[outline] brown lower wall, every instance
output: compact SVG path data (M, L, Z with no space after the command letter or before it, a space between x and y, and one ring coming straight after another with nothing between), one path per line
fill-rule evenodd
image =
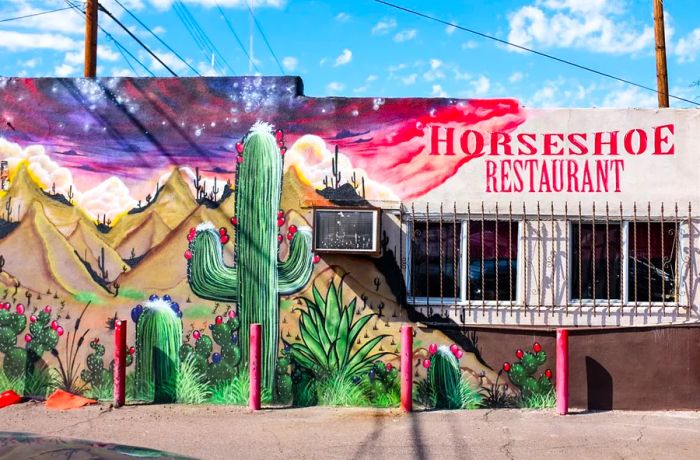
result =
M569 337L570 363L570 407L594 410L623 409L637 410L688 409L700 410L700 327L664 327L609 330L571 330ZM478 347L485 362L495 370L499 369L504 361L515 361L515 349L531 350L532 344L538 340L549 356L542 370L548 367L555 373L555 333L551 331L533 331L493 329L477 329Z

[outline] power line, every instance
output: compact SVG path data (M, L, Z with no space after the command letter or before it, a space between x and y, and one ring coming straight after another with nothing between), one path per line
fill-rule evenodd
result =
M138 63L150 76L155 77L155 76L151 70L137 58L127 49L115 38L108 32L98 23L97 25L100 31L101 31L114 43L121 54L125 53ZM86 13L80 9L79 9L77 5L71 3L70 0L64 0L75 12L83 17ZM129 66L133 69L127 58L126 60Z
M72 8L72 5L67 7L59 8L57 9L39 12L16 17L8 18L0 20L0 23L8 22L44 15L58 12L67 10Z
M189 21L196 35L199 35L205 46L210 52L212 57L218 55L219 58L229 70L233 74L235 75L235 71L222 55L195 18L186 6L181 0L177 0L172 6L176 7L176 13L178 6L180 8L182 15L178 14L183 21L183 16ZM192 31L188 28L191 34L192 36Z
M382 0L373 0L376 2L420 17L452 27L519 49L562 63L602 76L659 94L660 92L656 89L621 78L580 64L523 46L471 29L414 10ZM699 102L668 94L668 97L681 101L700 106Z
M252 9L248 3L248 8L256 26L262 37L269 51L273 57L277 64L283 76L285 74L284 70L280 62L272 48L262 28L254 14Z
M134 74L134 75L138 77L138 73L127 56L122 50L120 46L117 45L117 49L120 54ZM116 46L116 41L115 44Z
M119 0L114 1L128 14L143 27L155 38L164 46L193 71L197 76L201 76L199 72L187 61L156 34L134 14L122 4Z
M260 70L250 56L235 30L218 3L217 2L216 7L221 15L227 26L234 36L239 46L247 58L253 65L257 72L260 72Z
M166 64L146 45L137 37L107 9L103 5L98 3L98 8L106 14L126 32L130 36L153 57L167 70L175 77L179 76Z

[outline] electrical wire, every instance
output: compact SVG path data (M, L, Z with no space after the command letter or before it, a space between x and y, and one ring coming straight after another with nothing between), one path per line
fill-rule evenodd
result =
M0 23L10 22L12 21L44 15L58 12L67 10L72 8L72 5L67 7L59 8L57 9L39 12L16 17L1 19Z
M262 37L269 51L273 57L279 68L282 74L285 75L285 72L280 62L272 48L260 24L254 14L252 9L248 3L248 8L256 26Z
M144 28L157 40L171 52L181 61L191 69L198 77L202 75L186 60L163 40L156 34L145 24L133 13L128 9L118 0L114 0L119 6L137 22Z
M382 0L373 0L377 3L418 16L423 18L465 31L491 40L556 61L561 63L624 83L656 93L661 94L657 89L633 82L617 76L604 72L561 58L501 39L496 37L443 20L433 16ZM693 101L679 96L668 94L668 97L695 105L700 107L700 102Z
M176 3L173 3L173 8L178 18L183 24L199 49L205 58L205 62L208 62L214 55L214 51L207 45L206 41L186 13L182 10L180 5ZM219 65L218 70L221 74L225 74L225 69ZM217 69L214 63L212 63L212 68Z
M167 70L175 77L179 76L165 63L146 45L137 37L106 8L101 4L98 3L98 8L107 15L129 35L133 39L151 55L155 59Z
M215 5L218 10L226 24L228 28L234 36L239 46L245 55L249 62L252 62L253 66L258 73L260 70L257 66L254 61L252 61L250 56L235 30L222 9L218 3Z
M134 74L135 76L139 77L138 73L132 64L127 55L121 48L122 47L118 46L116 42L114 42L115 46L116 46L118 51L127 64Z
M210 51L210 55L214 57L218 55L219 58L229 70L232 74L236 73L205 32L201 27L196 19L181 0L176 0L173 4L174 7L179 7L183 16L188 19L193 29L203 42L206 48Z

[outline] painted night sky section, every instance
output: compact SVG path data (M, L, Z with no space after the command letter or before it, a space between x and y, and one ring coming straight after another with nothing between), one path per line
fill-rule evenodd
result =
M232 78L174 78L36 79L6 78L0 80L0 137L23 148L33 145L43 146L50 159L71 172L77 190L85 191L112 177L122 180L134 198L149 193L161 176L176 167L199 168L203 175L225 181L235 173L235 143L242 138L256 121L266 121L285 131L288 145L294 150L294 142L305 135L315 135L324 140L328 152L337 145L353 167L362 170L368 178L387 187L399 198L415 198L435 187L453 175L470 158L463 156L449 157L435 163L426 152L426 131L430 123L488 130L512 130L526 119L517 101L510 99L482 100L343 98L311 98L303 96L302 81L295 77L236 77ZM304 155L291 155L290 161L303 162ZM305 164L297 164L297 169L304 175Z

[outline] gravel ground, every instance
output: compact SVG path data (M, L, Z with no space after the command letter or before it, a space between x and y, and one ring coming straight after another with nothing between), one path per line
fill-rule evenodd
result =
M64 438L76 438L150 448L203 459L259 458L414 458L509 459L546 458L605 459L609 458L652 459L668 459L700 458L700 412L629 412L575 413L565 417L557 416L553 411L511 410L434 411L402 414L394 410L331 408L273 409L252 413L243 408L216 406L154 405L129 406L116 410L107 405L98 405L65 412L47 410L41 404L32 402L0 409L0 431L33 433Z

